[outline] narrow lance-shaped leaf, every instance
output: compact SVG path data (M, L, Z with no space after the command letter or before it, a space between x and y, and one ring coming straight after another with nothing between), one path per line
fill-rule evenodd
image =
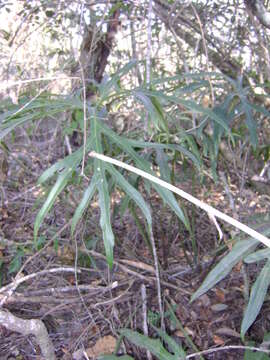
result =
M116 87L117 89L117 84L121 78L122 77L130 71L137 63L137 61L133 59L133 60L130 61L121 68L114 74L112 76L110 80L106 82L104 82L99 85L99 89L101 94L101 102L105 100L109 95L109 94L113 87Z
M168 133L168 123L163 109L162 105L159 100L155 97L152 97L151 99L152 103L159 115L161 119L161 124L163 129Z
M164 150L158 149L157 152L157 162L159 166L160 170L161 178L166 181L170 183L170 169L169 169L167 157L163 151ZM188 230L190 227L190 225L188 220L185 216L183 212L176 201L174 196L173 195L170 191L167 191L167 195L166 193L164 194L168 199L173 206L174 206L176 211L178 212L178 216L180 219L185 225ZM171 198L170 194L171 195L173 196Z
M159 167L161 176L162 179L170 183L171 182L170 175L170 171L168 163L168 157L164 152L162 149L157 149L156 152L157 156L156 157L157 163Z
M27 122L41 119L46 118L49 116L53 116L67 110L77 108L82 108L82 102L74 98L70 98L64 99L60 97L55 99L48 98L44 98L40 97L34 100L27 99L27 101L21 102L19 106L13 106L11 111L6 112L0 123L0 139L1 139L14 129L17 127L22 125Z
M250 105L243 96L240 96L240 99L242 103L242 107L244 112L246 115L246 124L248 128L250 136L251 142L251 143L255 149L258 144L258 139L257 134L256 123L253 117L252 107Z
M71 168L75 170L76 168L80 163L82 159L83 155L83 151L86 151L86 153L89 151L92 145L93 140L91 139L87 139L85 150L83 146L82 146L77 150L71 154L60 160L44 171L42 175L39 177L38 182L40 184L44 182L54 175L54 173L58 170L64 169Z
M154 174L150 167L150 164L143 159L139 157L135 150L130 146L129 141L119 136L110 129L105 125L97 123L97 125L103 133L110 137L112 141L116 143L123 151L129 154L131 158L135 161L137 167L151 174ZM189 229L189 223L187 219L183 217L183 213L178 204L173 194L168 190L154 183L151 184L161 197L165 203L167 203L180 219L184 224ZM97 152L101 153L100 151Z
M206 115L210 118L218 123L230 134L230 130L227 124L224 120L223 118L222 118L212 110L210 108L206 108L196 103L195 101L182 99L178 97L169 95L165 95L164 92L160 91L154 91L144 90L144 93L149 96L154 96L158 98L159 97L164 100L166 100L171 103L180 104L189 109L195 113L200 113Z
M256 280L252 287L249 300L248 305L245 311L243 320L241 326L241 335L243 338L246 332L253 323L259 313L265 299L266 294L270 283L270 260L268 260Z
M196 91L201 88L209 88L209 81L205 80L200 80L202 81L198 81L190 83L190 84L174 88L174 94L177 96L190 94Z
M110 198L107 180L105 174L105 165L102 161L95 159L94 162L94 172L97 179L97 186L99 198L100 216L100 224L103 234L103 238L107 261L109 266L112 268L113 264L114 235L112 229L110 215ZM91 135L94 140L93 144L94 150L99 153L103 153L103 150L101 142L101 135L100 130L98 126L98 121L96 117L94 117L91 124Z
M166 303L168 307L170 315L173 321L176 326L183 334L187 343L194 351L195 352L199 352L199 350L192 340L192 339L189 335L180 321L176 316L173 309L171 305L166 301ZM202 360L203 359L201 355L200 358L200 360Z
M175 357L176 360L180 360L182 359L184 360L186 357L185 351L183 350L182 346L177 343L176 342L174 339L165 332L160 329L159 329L152 325L152 326L158 334L160 338L162 338L165 343L167 343L169 350L174 353Z
M72 174L73 169L68 169L59 175L57 180L50 192L45 202L39 212L35 220L34 229L34 238L36 242L38 231L42 222L47 214L49 212L57 197L65 187L67 184Z
M148 142L139 141L130 139L126 139L130 144L131 146L141 148L165 149L176 151L180 153L182 153L193 162L196 167L200 170L202 163L197 145L193 137L189 136L190 135L183 134L184 141L185 140L186 140L192 149L194 153L194 155L192 152L188 150L184 147L178 144L163 144Z
M171 82L172 81L181 80L179 81L186 79L200 80L203 78L208 78L212 77L216 79L220 79L223 78L223 74L214 72L201 72L199 73L183 73L180 75L175 75L167 77L160 77L156 79L153 80L152 83L154 85L162 84ZM209 81L206 82L209 84Z
M152 339L146 336L134 331L127 329L123 329L125 330L121 330L121 334L128 338L129 341L138 346L150 351L150 352L160 360L176 360L175 356L172 355L166 350L158 339Z
M259 250L251 254L246 257L245 256L244 262L247 263L252 263L260 261L268 258L269 260L270 256L270 249L268 248L266 249Z
M113 262L114 235L112 230L110 216L110 197L108 188L108 184L106 178L104 169L101 161L97 161L96 171L99 172L98 181L97 187L99 196L99 205L101 214L100 215L100 224L103 234L104 243L107 261L110 267L112 268Z
M220 281L226 277L232 269L232 268L258 245L258 241L252 238L242 241L237 242L233 247L229 254L224 257L207 276L203 283L195 293L191 296L191 301L193 301L213 287Z
M249 103L250 107L254 109L254 110L263 114L267 117L270 118L270 112L265 108L256 104ZM269 98L268 96L267 98Z
M145 217L149 226L152 226L152 221L150 209L144 200L141 194L131 185L130 185L120 172L115 169L112 165L108 164L105 163L106 170L111 173L115 180L119 185L126 193L137 205L141 210Z
M71 234L73 235L75 228L78 222L81 218L85 210L89 204L96 190L97 186L97 179L95 175L94 175L89 185L85 191L82 199L76 210L72 219L71 230Z
M166 125L162 116L160 113L153 104L151 98L147 96L144 92L140 91L135 91L134 94L135 98L139 99L143 104L151 119L156 128L156 129L160 130L161 129L167 132Z

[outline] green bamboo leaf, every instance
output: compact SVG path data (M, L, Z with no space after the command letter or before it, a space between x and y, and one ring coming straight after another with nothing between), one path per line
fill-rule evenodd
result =
M97 122L97 126L99 130L108 136L114 142L125 152L129 154L131 158L135 161L137 167L151 174L155 175L151 168L149 163L140 157L130 144L128 140L119 136L114 132L110 129L104 125ZM154 183L152 183L153 188L156 190L166 204L168 204L170 207L176 214L186 227L189 230L189 221L184 215L177 202L173 194L168 190ZM97 151L101 153L103 151Z
M205 80L200 80L202 81L197 81L190 83L190 84L175 88L174 94L177 96L188 94L190 94L202 88L209 88L209 81Z
M263 114L269 118L270 118L270 113L266 108L256 104L249 103L250 107L254 109L254 110Z
M70 155L60 160L44 171L38 180L38 184L42 184L55 174L58 170L62 172L68 169L72 169L74 170L79 164L81 160L81 156L79 155L77 151Z
M112 76L107 82L103 82L99 85L99 89L101 96L101 102L102 102L107 99L113 87L117 90L119 90L119 86L118 84L121 78L122 77L127 74L130 70L136 66L137 62L137 61L133 59L126 64L121 68L114 74Z
M57 180L50 192L45 202L39 212L35 220L34 229L34 240L36 241L39 228L46 215L47 215L55 201L57 197L65 187L67 184L69 180L72 175L73 170L72 169L68 169L59 175Z
M242 360L270 360L270 357L266 354L262 352L259 351L259 348L256 352L252 350L247 349L244 354L244 359ZM247 346L255 346L255 344L251 342L248 342Z
M119 185L126 193L129 197L129 198L133 200L141 210L145 217L149 226L152 226L152 219L150 210L148 206L144 200L141 194L131 185L126 180L119 171L118 171L110 164L105 163L105 167L108 172L113 176L115 180Z
M200 113L207 116L214 121L215 121L225 129L227 133L230 133L230 130L227 124L227 121L224 121L223 117L221 117L212 110L210 108L206 108L196 103L195 101L182 99L180 97L165 95L164 92L160 91L148 91L144 90L145 95L152 96L166 100L171 103L179 104L185 107L195 113Z
M164 113L163 107L159 100L155 97L152 97L151 99L152 103L159 115L161 120L161 125L162 129L168 133L168 123L166 117Z
M176 151L182 153L193 162L196 167L200 170L202 163L199 152L198 147L193 137L190 136L183 133L183 137L182 139L182 134L180 135L181 139L182 140L186 140L189 145L192 149L193 153L182 146L178 144L163 144L148 142L139 141L125 138L125 140L127 140L131 146L138 148L145 148L162 149L166 149Z
M168 162L169 160L167 155L166 155L162 149L157 149L156 151L157 157L156 155L156 160L160 170L161 177L164 181L171 182L171 175L170 177L171 171L168 164Z
M83 214L83 213L89 204L96 190L97 183L97 179L95 175L94 175L89 185L85 191L82 199L76 210L72 219L71 228L71 234L73 235L75 228L78 222L81 218Z
M59 170L63 171L65 169L71 168L75 170L82 160L84 150L87 153L91 149L93 141L91 138L87 139L85 150L83 146L82 146L77 150L71 154L60 160L44 171L42 175L39 177L38 182L40 184L44 183L46 181L55 174L55 172Z
M265 259L270 258L270 250L268 247L267 249L263 249L255 252L247 256L244 260L245 263L252 263L260 261Z
M175 356L172 355L166 350L158 339L152 339L146 336L134 331L127 329L125 329L120 331L121 334L127 338L131 342L138 346L150 351L150 352L160 360L176 360Z
M179 206L178 202L176 201L175 197L172 192L156 184L152 183L153 188L154 188L161 197L166 204L172 209L188 230L190 229L190 226L188 218L186 218L183 212ZM148 171L149 173L149 169L144 171Z
M247 96L248 88L243 88L242 79L238 77L236 81L227 77L227 79L233 86L235 90L235 94L239 97L241 104L241 112L242 110L244 114L245 112L246 117L245 121L249 131L251 142L251 143L255 149L256 148L258 144L257 130L257 126L256 122L253 117L253 111L252 107L247 98Z
M185 338L187 343L194 352L199 352L199 350L195 344L194 343L192 339L189 335L184 327L180 321L175 314L175 313L172 306L165 300L169 310L168 310L170 314L170 317L173 323L175 324L176 328L180 330L183 334ZM203 358L201 354L200 356L200 360L203 360Z
M175 360L179 360L183 359L184 360L186 357L185 351L183 350L182 346L177 343L176 342L174 339L165 332L160 329L159 329L152 325L152 326L158 334L160 338L162 338L164 342L168 345L169 349L175 356Z
M94 161L94 174L97 179L97 183L98 197L100 212L100 226L102 230L104 244L108 266L109 265L112 269L113 263L114 235L112 229L110 215L110 197L109 188L105 173L105 166L104 162L96 159ZM99 121L96 116L96 114L93 114L93 119L91 123L91 139L93 139L93 150L99 153L103 153L103 149L101 139L101 129L99 125Z
M141 101L143 104L157 130L163 129L161 130L167 131L167 128L163 118L160 113L154 105L152 101L151 97L147 96L143 91L136 90L135 92L134 90L134 97Z
M203 78L207 78L212 77L216 78L217 80L223 78L223 74L214 72L200 72L200 73L193 74L195 73L184 73L180 75L176 75L168 77L160 77L156 79L155 78L152 82L153 85L157 85L171 82L172 81L174 82L178 80L179 81L187 79L200 80ZM207 81L208 83L209 85L209 81Z
M248 305L245 311L243 320L241 326L241 333L242 339L246 332L255 320L260 311L264 301L270 282L270 260L268 260L256 280L252 287L249 300Z
M250 136L251 144L252 144L254 148L256 148L258 144L257 129L256 122L253 117L253 113L252 108L249 103L244 96L240 96L240 98L242 105L243 112L245 113L246 117L246 124L248 128Z
M13 106L11 110L5 113L5 116L1 118L0 127L0 139L4 137L14 129L19 126L21 126L27 122L45 118L49 116L54 116L66 110L77 108L82 108L82 102L76 98L72 97L64 99L60 97L53 99L47 96L43 98L41 97L32 101L28 98L20 103L19 105Z
M163 151L159 149L158 151L157 149L157 164L159 165L161 177L164 180L170 183L171 181L170 177L170 173L171 173L168 165L168 161L167 157ZM188 230L190 227L190 225L188 220L185 216L183 212L176 201L174 196L172 197L170 196L171 192L167 190L167 194L166 191L163 196L166 197L166 202L170 204L171 208L173 205L173 207L178 214L178 216L180 219L185 225Z
M233 247L229 254L224 257L207 276L203 283L195 293L191 296L191 301L193 301L213 287L220 281L225 278L235 265L254 249L258 245L258 241L252 238L250 238L247 240L238 241Z
M112 269L113 261L114 235L112 229L110 217L110 198L107 180L105 174L104 168L102 162L98 160L97 171L99 173L97 186L99 197L99 205L101 214L100 215L100 224L103 234L104 243L107 261L109 265Z
M30 121L35 120L36 115L29 115L20 118L12 119L11 120L7 119L7 122L1 124L0 127L0 140L2 139L13 130L17 127L20 126L21 126L25 123Z

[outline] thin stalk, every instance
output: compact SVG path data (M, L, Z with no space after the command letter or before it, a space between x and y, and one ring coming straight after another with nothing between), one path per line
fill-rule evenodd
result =
M101 154L91 151L89 156L97 158L103 161L108 162L117 166L125 169L145 178L150 181L155 183L177 194L188 201L192 203L198 207L206 211L210 216L219 218L224 221L244 232L253 238L259 241L265 245L270 248L270 239L255 230L235 219L229 216L209 205L201 201L193 196L182 190L161 179L142 170L117 160Z

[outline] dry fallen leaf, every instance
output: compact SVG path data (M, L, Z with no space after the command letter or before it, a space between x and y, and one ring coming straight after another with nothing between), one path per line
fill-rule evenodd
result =
M241 337L239 333L232 329L227 327L223 327L218 329L217 328L216 333L220 335L224 335L234 337L239 338Z
M216 296L220 303L224 303L225 301L225 293L222 289L216 288L215 291Z
M94 346L87 349L86 352L89 357L95 358L101 355L105 355L112 354L114 351L116 347L116 340L113 336L109 335L110 336L105 336L99 339Z
M184 338L186 337L186 333L185 335L181 330L176 330L174 334L174 335L178 337ZM195 334L193 330L187 327L184 328L184 329L189 336L194 337Z
M224 346L225 342L222 338L216 335L214 335L213 338L214 343L217 345L219 345Z

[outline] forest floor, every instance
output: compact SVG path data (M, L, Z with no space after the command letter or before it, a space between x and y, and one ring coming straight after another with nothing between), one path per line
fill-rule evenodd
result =
M0 205L0 243L1 287L11 283L19 270L21 277L31 274L35 274L32 278L24 282L9 296L4 307L17 316L25 319L40 318L46 326L59 359L82 359L93 358L101 353L114 350L121 329L128 328L143 333L143 319L144 315L142 289L145 284L146 292L148 323L159 327L160 317L153 257L133 216L128 212L119 216L119 193L112 200L112 220L116 241L113 270L109 271L105 259L99 220L98 205L95 198L79 225L73 239L70 233L70 220L79 202L85 183L69 186L68 191L62 193L40 229L37 245L33 241L33 230L35 217L50 188L37 185L37 179L47 167L65 154L63 142L57 128L40 142L37 130L30 135L23 133L14 141L10 140L8 158L8 175L2 184L2 201ZM260 269L259 265L246 266L239 262L224 280L197 300L190 303L191 295L202 283L205 277L231 247L230 239L238 235L238 231L224 224L220 225L225 235L221 241L215 226L203 211L181 201L191 221L193 232L192 237L174 215L161 201L155 193L145 198L152 206L154 233L161 269L160 274L166 329L175 341L181 343L190 355L199 351L212 350L203 355L203 359L244 359L244 350L229 348L233 345L244 345L240 338L240 330L246 298L246 281L253 282ZM207 176L202 183L179 166L176 173L176 185L209 204L251 226L269 222L269 197L259 194L245 182L245 174L238 174L232 167L226 177L230 181L225 185L221 182L216 184ZM39 350L32 337L26 337L8 330L0 325L0 359L39 359ZM269 302L265 302L262 310L247 335L247 339L258 346L262 343L264 335L270 330L270 315ZM125 341L120 344L119 352L126 352L136 359L147 359L146 351ZM179 330L167 304L169 304L184 329ZM154 329L150 324L149 333L151 337L157 336ZM138 212L137 219L142 226L143 221ZM64 270L71 267L70 272Z

